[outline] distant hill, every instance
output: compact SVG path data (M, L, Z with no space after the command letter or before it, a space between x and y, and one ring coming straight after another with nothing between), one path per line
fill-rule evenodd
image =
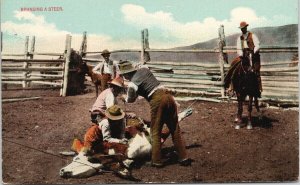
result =
M275 27L263 27L251 29L249 30L256 34L260 41L261 45L268 46L272 45L277 46L286 46L288 45L293 46L298 45L298 24L290 24L292 25L287 25ZM214 62L218 62L218 56L215 54L209 54L187 53L174 53L150 52L150 57L152 61L195 61ZM172 49L212 49L218 47L218 37L205 42L198 43L188 46L176 47ZM262 62L267 61L287 61L292 58L293 54L289 53L272 53L268 54L261 54ZM123 60L140 61L140 52L128 52L126 53L116 53L112 54L112 60ZM236 40L240 34L240 33L230 35L226 36L226 46L236 46ZM230 61L237 55L229 55L229 61ZM100 56L96 56L96 58L101 58ZM150 41L150 49L151 47L151 39Z
M263 27L251 29L248 31L254 32L252 33L256 34L260 41L261 45L274 45L279 46L294 45L298 45L298 24L293 24L289 25L274 27ZM177 47L173 49L209 49L214 48L218 46L218 38L216 38L205 42L197 43L189 46ZM236 41L240 33L236 33L228 36L224 35L226 36L226 45L229 46L234 46L236 45ZM225 33L226 34L226 30Z

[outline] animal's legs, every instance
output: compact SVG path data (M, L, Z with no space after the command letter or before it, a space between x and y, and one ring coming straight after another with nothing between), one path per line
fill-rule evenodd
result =
M252 129L252 125L251 121L252 115L251 117L252 110L253 96L249 96L248 112L248 118L247 129Z
M99 87L98 89L98 84L95 84L96 94L96 99L98 96L98 91Z
M241 126L239 125L242 123L242 119L243 105L243 100L242 96L238 93L237 94L238 106L237 117L236 117L234 122L238 124L235 126L235 129L240 129Z
M262 112L260 110L258 102L258 98L256 97L254 97L254 100L255 106L259 116L258 119L259 117L259 121L263 120L262 119Z

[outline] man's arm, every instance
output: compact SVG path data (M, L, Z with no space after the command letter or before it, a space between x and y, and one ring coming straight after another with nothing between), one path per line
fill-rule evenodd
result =
M92 71L97 74L101 74L102 73L98 71L100 68L101 70L101 68L103 64L101 61L100 63L95 66Z
M106 108L108 108L116 104L116 99L113 94L114 93L108 93L106 97L105 98L105 104Z
M106 141L110 143L120 143L121 140L116 138L112 138L110 129L108 120L106 119L102 120L99 124L99 126L103 136L103 141Z
M241 40L239 36L236 43L237 52L238 56L243 56L243 53L241 45Z
M131 103L135 101L138 96L137 94L138 86L131 82L129 83L128 84L127 96L125 97L125 101L129 103Z
M258 52L260 48L260 42L258 38L255 34L252 34L252 36L253 42L255 46L254 49L254 53Z

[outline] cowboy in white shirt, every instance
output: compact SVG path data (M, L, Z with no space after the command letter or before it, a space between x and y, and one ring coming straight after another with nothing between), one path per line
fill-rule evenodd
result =
M249 57L250 59L250 64L252 67L257 77L258 82L259 86L259 90L262 91L262 86L260 74L260 66L261 68L260 61L260 55L259 53L260 43L256 35L251 32L247 31L248 24L244 21L240 23L240 28L242 32L242 35L238 37L237 42L237 52L240 57Z
M101 82L101 91L105 90L108 86L108 84L107 83L118 76L118 66L109 58L111 53L107 50L103 50L101 54L104 59L104 61L100 63L93 68L93 72L96 73L97 73L102 75Z

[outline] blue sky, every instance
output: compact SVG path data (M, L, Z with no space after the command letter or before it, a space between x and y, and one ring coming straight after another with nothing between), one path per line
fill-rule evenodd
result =
M144 28L149 28L150 43L150 47L155 48L165 48L192 44L208 40L217 37L217 29L222 23L225 27L225 34L228 35L234 33L239 32L238 25L240 21L248 21L250 28L269 26L278 26L288 24L298 24L298 0L252 0L250 1L242 0L154 0L150 1L134 0L1 0L1 29L4 33L4 39L18 37L22 38L28 35L30 36L35 35L43 47L55 47L52 41L60 41L64 38L66 33L72 34L74 48L78 48L83 30L88 32L88 50L101 50L105 48L113 49L140 48L140 31ZM45 8L52 7L61 7L63 11L21 11L21 8L32 8L39 7Z

